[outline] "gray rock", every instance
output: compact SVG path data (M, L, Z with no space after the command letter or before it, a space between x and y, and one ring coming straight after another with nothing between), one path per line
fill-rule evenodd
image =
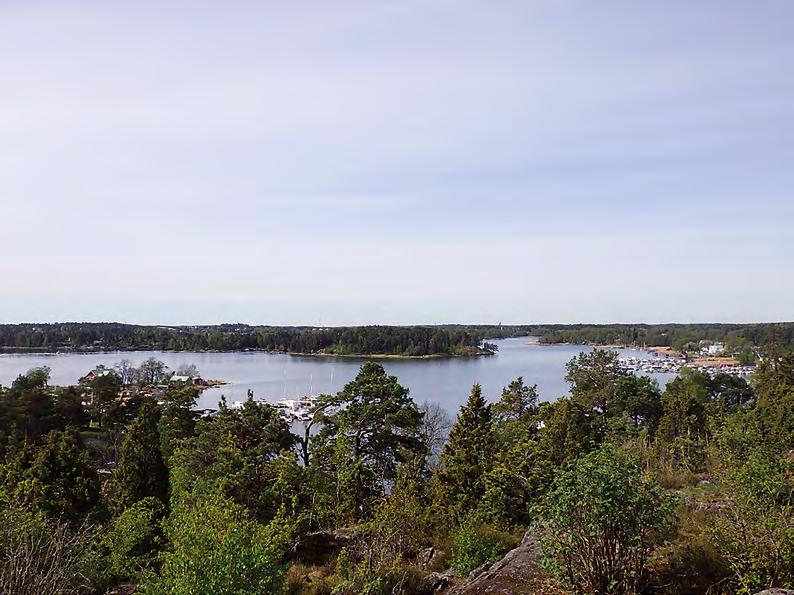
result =
M472 581L485 572L491 568L494 563L492 562L487 562L476 568L470 572L467 578L468 581Z
M506 554L503 559L488 565L484 565L472 572L464 583L453 588L449 591L449 595L524 595L535 594L539 592L538 585L547 575L540 565L537 539L527 531L519 546Z
M754 595L794 595L794 590L778 588L772 588L757 593Z
M442 573L434 572L425 576L422 582L422 588L423 592L434 593L443 589L446 589L452 582L454 575L451 569L450 569Z
M422 568L428 568L434 560L440 556L443 556L444 552L443 550L438 550L432 547L427 548L422 550L417 554L416 559L417 564Z

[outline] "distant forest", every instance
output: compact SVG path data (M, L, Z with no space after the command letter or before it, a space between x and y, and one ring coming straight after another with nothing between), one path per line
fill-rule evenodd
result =
M487 340L525 333L517 327L483 326L373 326L324 328L302 327L273 327L230 324L207 326L184 326L174 327L133 325L114 323L55 323L51 324L34 324L0 325L0 350L12 352L96 351L119 350L215 351L257 350L306 354L426 356L433 355L474 355L491 353L496 347L482 343Z
M333 327L329 328L254 326L239 324L196 326L149 326L112 323L65 323L0 325L0 350L7 352L97 351L121 350L206 351L258 350L310 354L423 356L438 355L476 355L493 352L494 346L485 342L493 339L532 335L544 343L608 344L647 346L669 346L679 350L693 346L700 340L724 341L730 349L738 349L775 343L794 347L794 323L758 324L694 324L538 325L473 325Z
M531 333L545 343L567 343L601 345L658 346L668 346L680 351L695 347L699 341L706 340L724 342L729 349L740 350L747 347L775 344L794 346L794 323L784 322L771 324L723 324L717 323L695 324L623 324L601 325L551 325L534 327Z

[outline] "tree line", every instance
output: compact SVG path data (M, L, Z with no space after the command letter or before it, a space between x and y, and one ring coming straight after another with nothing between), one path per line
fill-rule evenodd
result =
M495 339L532 335L547 343L606 344L646 346L668 346L680 351L695 349L701 340L725 342L729 350L738 352L770 344L781 344L794 348L794 323L758 324L674 324L656 325L634 324L604 325L465 325L332 327L328 328L255 326L240 324L165 327L106 323L0 324L0 350L11 352L99 351L118 350L201 351L259 350L310 354L427 356L432 355L472 355L492 351L492 346L483 343Z
M371 326L322 328L227 325L176 327L143 326L112 323L56 323L52 324L32 324L0 325L0 349L7 351L37 351L44 352L67 351L150 350L199 351L216 350L220 351L259 350L309 354L426 356L431 355L470 355L493 352L493 345L484 344L484 340L509 336L518 332L518 327L458 326Z
M695 350L700 341L705 340L725 343L727 348L734 351L771 344L779 344L794 348L794 323L775 323L773 324L659 324L653 325L641 324L583 325L545 325L532 328L530 333L539 337L543 343L553 343L671 347L677 351Z
M316 431L295 434L278 409L250 398L239 410L222 403L215 416L199 417L194 407L198 391L192 387L170 387L159 400L137 395L92 409L81 387L50 387L47 369L31 370L0 391L0 544L0 593L101 593L113 587L151 594L326 593L428 593L503 555L527 534L537 541L541 566L531 592L618 594L751 593L762 588L794 586L794 489L790 451L794 446L794 354L776 348L767 352L751 381L686 369L662 391L653 380L623 371L614 352L595 351L578 355L566 365L571 394L549 403L539 403L536 387L518 377L490 402L476 384L453 422L437 405L415 403L406 389L378 363L368 362L338 394L322 396L313 412Z

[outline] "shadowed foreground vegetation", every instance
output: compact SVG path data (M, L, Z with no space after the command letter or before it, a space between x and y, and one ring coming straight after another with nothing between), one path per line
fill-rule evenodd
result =
M120 397L110 374L76 387L50 387L47 369L29 371L0 392L0 593L29 594L132 592L159 594L324 594L429 593L462 584L472 570L501 558L527 535L538 548L534 582L515 586L516 593L753 593L765 587L794 587L794 534L792 464L794 441L794 355L780 348L767 348L751 382L686 369L661 392L654 381L623 372L612 351L581 353L566 366L572 394L551 403L538 403L536 388L518 377L489 401L476 385L453 422L435 405L414 403L407 390L378 364L369 361L339 394L322 396L314 414L314 432L296 437L276 408L250 400L239 410L222 405L215 416L200 418L193 409L198 388L172 385L156 400L144 390Z

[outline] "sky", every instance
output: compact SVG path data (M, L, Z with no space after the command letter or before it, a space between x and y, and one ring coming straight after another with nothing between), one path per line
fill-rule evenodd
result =
M618 1L567 0L258 2L135 2L0 0L0 322L113 321L149 324L247 323L331 325L460 323L794 321L794 5L790 0Z

